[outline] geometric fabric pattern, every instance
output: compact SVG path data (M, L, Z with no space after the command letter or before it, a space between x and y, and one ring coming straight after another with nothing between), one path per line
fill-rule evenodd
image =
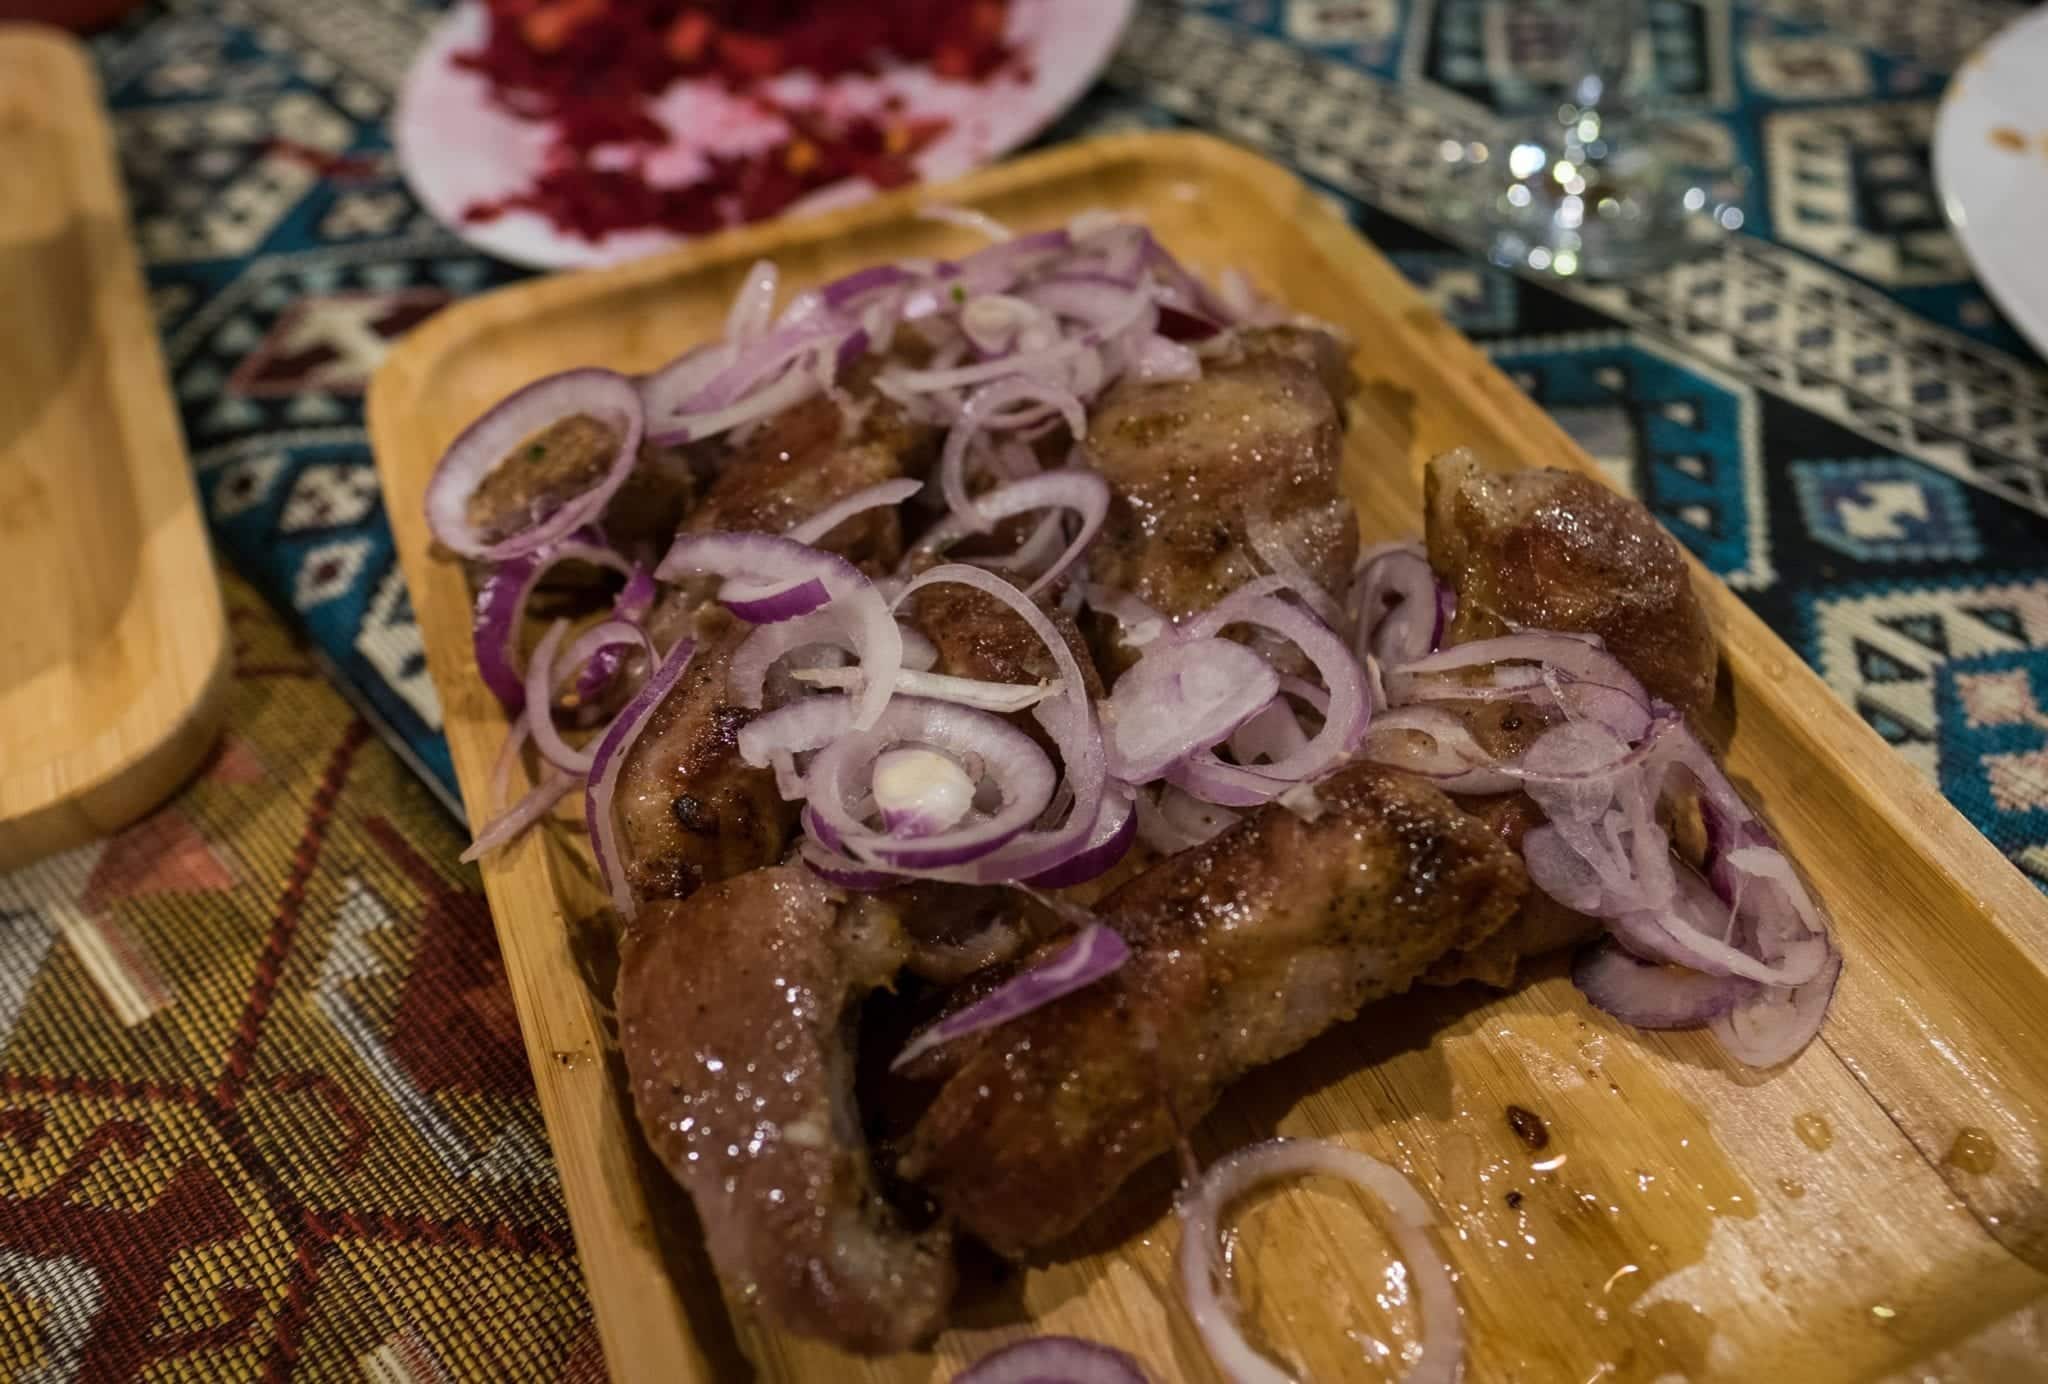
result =
M601 1363L497 948L473 871L452 864L462 838L445 813L245 584L225 582L236 666L224 739L199 778L166 807L116 836L0 878L0 1379L49 1380L324 1378L581 1380L601 1378Z

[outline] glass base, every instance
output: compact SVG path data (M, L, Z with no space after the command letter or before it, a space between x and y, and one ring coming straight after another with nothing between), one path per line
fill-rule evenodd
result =
M1441 225L1453 235L1481 249L1497 264L1567 277L1614 278L1644 273L1701 252L1722 232L1743 224L1734 186L1683 163L1679 148L1653 119L1603 120L1596 112L1571 112L1568 119L1546 119L1509 130L1495 147L1446 145L1446 157L1456 151L1456 172L1443 184L1431 207Z

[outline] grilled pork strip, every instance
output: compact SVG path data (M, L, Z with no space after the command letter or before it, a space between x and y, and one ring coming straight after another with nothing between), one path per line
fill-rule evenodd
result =
M710 885L685 902L657 901L643 909L624 939L618 993L621 1043L638 1116L653 1149L695 1203L714 1263L730 1294L792 1330L858 1351L878 1353L907 1349L939 1328L955 1282L949 1230L906 1230L877 1188L853 1095L852 1019L867 991L892 979L903 958L903 941L870 910L844 909L842 898L802 866L777 866Z
M1450 644L1494 637L1519 627L1595 635L1651 692L1696 720L1711 706L1717 670L1718 647L1679 546L1641 505L1586 477L1553 469L1495 473L1484 471L1470 454L1459 450L1433 460L1425 475L1426 543L1433 570L1458 594L1457 612L1445 636ZM1473 978L1503 987L1513 981L1518 961L1596 936L1602 924L1533 889L1509 924L1474 948L1443 958L1428 978L1443 984ZM1520 752L1553 722L1538 712L1496 704L1465 709L1463 718L1487 752L1506 757ZM1459 796L1456 800L1512 848L1545 817L1526 794Z
M1017 1256L1062 1238L1214 1105L1226 1086L1250 1070L1292 1052L1372 999L1402 991L1447 950L1477 944L1510 916L1527 888L1520 861L1438 790L1403 775L1360 764L1316 785L1323 810L1313 823L1271 804L1208 843L1167 859L1108 896L1095 910L1132 947L1132 959L1105 980L1003 1026L960 1041L955 1067L908 1139L898 1171L928 1191L958 1223L1004 1254Z
M726 675L732 652L752 629L702 601L701 582L688 592L672 594L655 612L649 626L663 645L686 633L700 640L693 663L627 753L615 797L624 869L640 898L686 897L699 886L780 861L796 827L796 806L782 801L771 771L748 766L738 757L737 734L755 714L729 701ZM915 458L930 441L883 401L847 408L822 395L769 419L732 452L682 527L684 532L781 532L851 493L903 475L902 458ZM902 534L895 506L865 512L845 522L815 545L872 568L887 568L901 558Z
M1269 569L1254 549L1252 530L1281 545L1328 592L1344 589L1358 548L1355 515L1340 486L1344 400L1351 384L1342 348L1325 333L1288 327L1244 331L1191 382L1147 383L1126 379L1110 389L1089 420L1089 457L1114 490L1109 513L1088 558L1092 580L1132 593L1175 620L1196 614ZM1114 673L1133 660L1125 650L1103 666Z

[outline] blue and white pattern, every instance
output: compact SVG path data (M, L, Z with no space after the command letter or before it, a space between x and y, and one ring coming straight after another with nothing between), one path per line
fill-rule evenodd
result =
M1746 230L1699 259L1619 285L1524 282L1470 258L1430 229L1444 141L1481 139L1546 76L1502 67L1497 0L1154 0L1143 7L1105 82L1048 137L1192 123L1290 164L1337 201L1453 321L1474 337L1825 675L1829 683L2037 880L2048 878L2048 374L1980 293L1933 203L1924 142L1945 74L2015 11L1996 0L1650 0L1637 63L1702 165L1746 171ZM446 794L451 776L418 636L369 469L360 391L391 339L446 302L517 277L430 224L397 178L383 122L409 56L442 8L435 0L163 0L97 42L172 375L219 548L303 623L345 684Z

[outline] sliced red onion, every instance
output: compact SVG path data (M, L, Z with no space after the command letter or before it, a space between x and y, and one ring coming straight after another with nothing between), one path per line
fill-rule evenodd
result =
M902 635L888 607L871 582L843 558L811 548L778 535L709 533L680 535L655 571L658 578L669 581L690 573L716 575L754 585L819 581L829 594L833 610L841 616L858 652L867 681L858 704L854 728L864 730L874 725L892 693L894 679L902 664Z
M570 695L564 699L564 704L587 706L603 694L626 663L626 642L603 647L586 662ZM649 569L635 563L613 605L612 617L641 627L652 609L659 592Z
M872 769L872 793L886 833L898 837L924 837L947 831L960 822L972 808L977 785L957 760L932 748L918 745L892 748L876 757Z
M822 747L806 774L807 806L830 834L826 846L859 860L893 870L949 868L977 860L1006 844L1034 822L1050 801L1058 775L1038 744L997 716L953 704L901 697L892 700L869 733L845 735ZM957 763L976 756L982 767L978 777L1000 789L1000 803L989 816L908 839L864 825L849 806L870 791L872 765L883 750L902 744L921 745L951 755Z
M906 669L899 671L894 685L896 693L953 703L999 714L1016 714L1065 691L1060 680L1035 684L1010 684L956 677ZM800 683L841 691L855 691L865 686L865 676L859 668L809 668L792 670L791 677Z
M778 282L778 271L773 262L765 259L754 262L736 294L725 324L725 341L745 345L765 334L772 322Z
M1354 580L1352 606L1356 613L1355 647L1361 658L1369 654L1377 658L1384 668L1397 668L1428 655L1438 644L1442 635L1438 585L1420 544L1382 544L1363 555Z
M1246 596L1256 582L1231 594L1188 626L1189 636L1202 637L1239 623L1259 624L1295 644L1313 663L1331 697L1323 725L1302 751L1257 771L1263 775L1288 782L1321 776L1353 751L1364 737L1372 711L1362 666L1332 631L1309 613L1267 595Z
M465 429L444 454L428 484L424 505L433 535L451 550L466 557L498 561L538 550L597 518L631 472L638 455L644 420L640 392L634 381L613 371L591 368L552 375L512 394ZM521 444L558 421L580 415L593 417L618 437L617 451L603 474L590 488L568 499L521 531L493 542L485 539L468 520L468 502L488 475L514 455Z
M753 767L768 768L779 754L795 755L815 751L848 734L852 727L854 702L848 697L833 695L801 699L756 717L738 731L735 743L743 761Z
M1276 696L1234 732L1228 742L1233 758L1241 765L1257 766L1261 760L1270 763L1280 762L1302 751L1308 745L1308 737L1302 729L1296 714L1283 697Z
M1245 1337L1220 1247L1223 1217L1230 1204L1261 1185L1289 1177L1320 1175L1341 1178L1378 1199L1386 1213L1382 1221L1406 1266L1420 1318L1420 1357L1402 1377L1406 1384L1455 1384L1463 1361L1462 1330L1455 1290L1447 1265L1427 1232L1436 1219L1428 1203L1396 1169L1363 1154L1323 1140L1276 1139L1238 1150L1212 1165L1197 1184L1184 1190L1178 1210L1182 1234L1176 1258L1182 1292L1204 1345L1224 1376L1237 1384L1294 1384L1293 1376L1272 1363Z
M511 772L514 766L519 763L521 750L530 733L526 716L522 710L515 718L503 741L491 771L492 802L502 804L509 795Z
M1115 931L1097 921L1082 928L1072 941L1045 961L1017 975L980 1000L936 1022L914 1037L891 1063L891 1070L900 1070L921 1055L951 1041L1013 1021L1100 980L1122 967L1130 957L1129 948Z
M1034 707L1033 714L1060 750L1074 799L1065 823L1057 827L1031 830L974 866L981 883L1034 877L1051 870L1085 847L1095 826L1106 781L1106 752L1078 661L1062 635L1036 603L1000 576L963 564L949 564L931 569L904 587L895 600L898 608L922 587L943 583L967 585L997 598L1018 614L1045 645L1066 686L1063 697Z
M980 522L991 524L1005 518L1044 509L1068 509L1080 516L1080 530L1060 554L1024 589L1027 596L1034 595L1062 577L1093 541L1106 517L1110 498L1109 486L1098 473L1086 469L1064 468L1004 484L973 500ZM940 521L917 543L917 553L940 554L978 529L955 513Z
M694 655L695 641L686 638L677 641L665 654L648 679L600 739L590 765L585 798L586 827L602 883L622 921L632 918L637 902L626 879L618 846L613 804L619 774L630 749L653 712L674 687Z
M1055 384L1022 376L1000 379L979 390L966 401L960 417L948 433L939 464L939 480L951 514L970 532L987 532L997 517L971 495L967 487L966 461L970 448L988 427L1001 425L989 415L1020 402L1036 403L1063 416L1076 441L1085 435L1085 409L1073 392Z
M486 824L459 858L462 863L471 863L515 839L548 814L560 800L580 783L578 777L550 766L544 766L541 781L516 804Z
M673 446L709 439L747 424L781 413L820 392L822 388L813 372L793 366L771 383L725 407L699 412L679 412L657 426L653 439L658 446Z
M1438 707L1398 706L1374 716L1361 752L1372 761L1424 777L1446 792L1485 794L1516 791L1521 781L1496 767L1494 758L1482 748L1462 719Z
M1144 647L1162 636L1173 637L1174 624L1158 611L1134 594L1091 583L1085 589L1085 604L1116 619L1121 627L1120 638L1126 646L1135 649Z
M1014 233L1000 221L984 212L975 209L947 204L933 204L918 208L918 218L950 224L979 233L998 243L1009 242L1015 238Z
M734 651L727 670L727 693L738 706L758 710L764 705L768 674L775 663L799 650L821 645L849 649L853 643L847 623L837 611L827 609L755 629ZM899 635L908 643L908 632L899 627Z
M1411 690L1437 675L1504 663L1525 662L1537 664L1575 680L1622 690L1647 707L1651 700L1639 681L1594 637L1560 633L1526 632L1454 645L1403 666L1388 664L1385 675L1388 691L1396 706L1411 699Z
M902 478L878 483L850 494L788 530L784 536L796 542L814 546L830 535L832 531L851 518L874 509L897 505L907 500L923 487L916 479Z
M1830 942L1826 942L1822 963L1812 978L1791 990L1764 986L1725 1014L1715 1018L1709 1026L1724 1050L1750 1067L1769 1068L1790 1060L1805 1048L1819 1032L1843 967L1842 957Z
M691 349L638 380L644 417L657 423L680 409L684 402L697 394L733 362L738 353L738 345L724 341L713 341Z
M719 600L734 616L753 624L776 624L809 614L829 603L831 595L823 581L814 576L779 588L760 587L750 584L737 587L730 583L720 592ZM758 590L764 593L756 597L750 594Z
M1597 1008L1632 1026L1650 1029L1698 1028L1726 1015L1760 987L1733 977L1707 975L1684 967L1641 960L1611 940L1602 940L1580 951L1572 966L1572 982Z
M1215 637L1199 637L1151 648L1120 677L1101 710L1110 774L1131 785L1153 782L1179 761L1224 741L1278 695L1279 677L1266 661L1241 644Z
M522 554L496 565L479 586L474 607L473 632L475 656L480 677L509 713L517 713L525 703L524 678L516 652L526 605L542 579L556 565L575 560L627 574L629 590L620 594L618 609L638 595L631 576L641 571L608 546L570 539L541 552Z
M1077 851L1048 868L1028 877L1024 883L1043 889L1065 888L1097 878L1120 862L1137 838L1137 819L1133 791L1124 785L1112 784L1102 795L1094 826Z
M653 662L654 646L644 630L628 621L604 620L581 634L558 659L557 651L571 626L569 620L557 620L543 637L530 660L525 683L527 725L539 751L551 764L575 774L589 771L595 754L594 748L580 750L566 744L553 723L553 690L590 657L603 649L638 643Z
M1335 630L1343 627L1343 614L1339 603L1311 575L1295 555L1283 531L1267 511L1252 512L1246 519L1246 534L1254 554L1301 599L1316 616Z
M1238 815L1227 809L1199 799L1171 784L1161 784L1150 793L1140 793L1136 803L1139 835L1153 850L1170 855L1205 843L1237 822Z
M952 1384L1148 1384L1148 1376L1131 1356L1102 1344L1070 1336L1044 1336L1027 1339L983 1357L953 1379Z

